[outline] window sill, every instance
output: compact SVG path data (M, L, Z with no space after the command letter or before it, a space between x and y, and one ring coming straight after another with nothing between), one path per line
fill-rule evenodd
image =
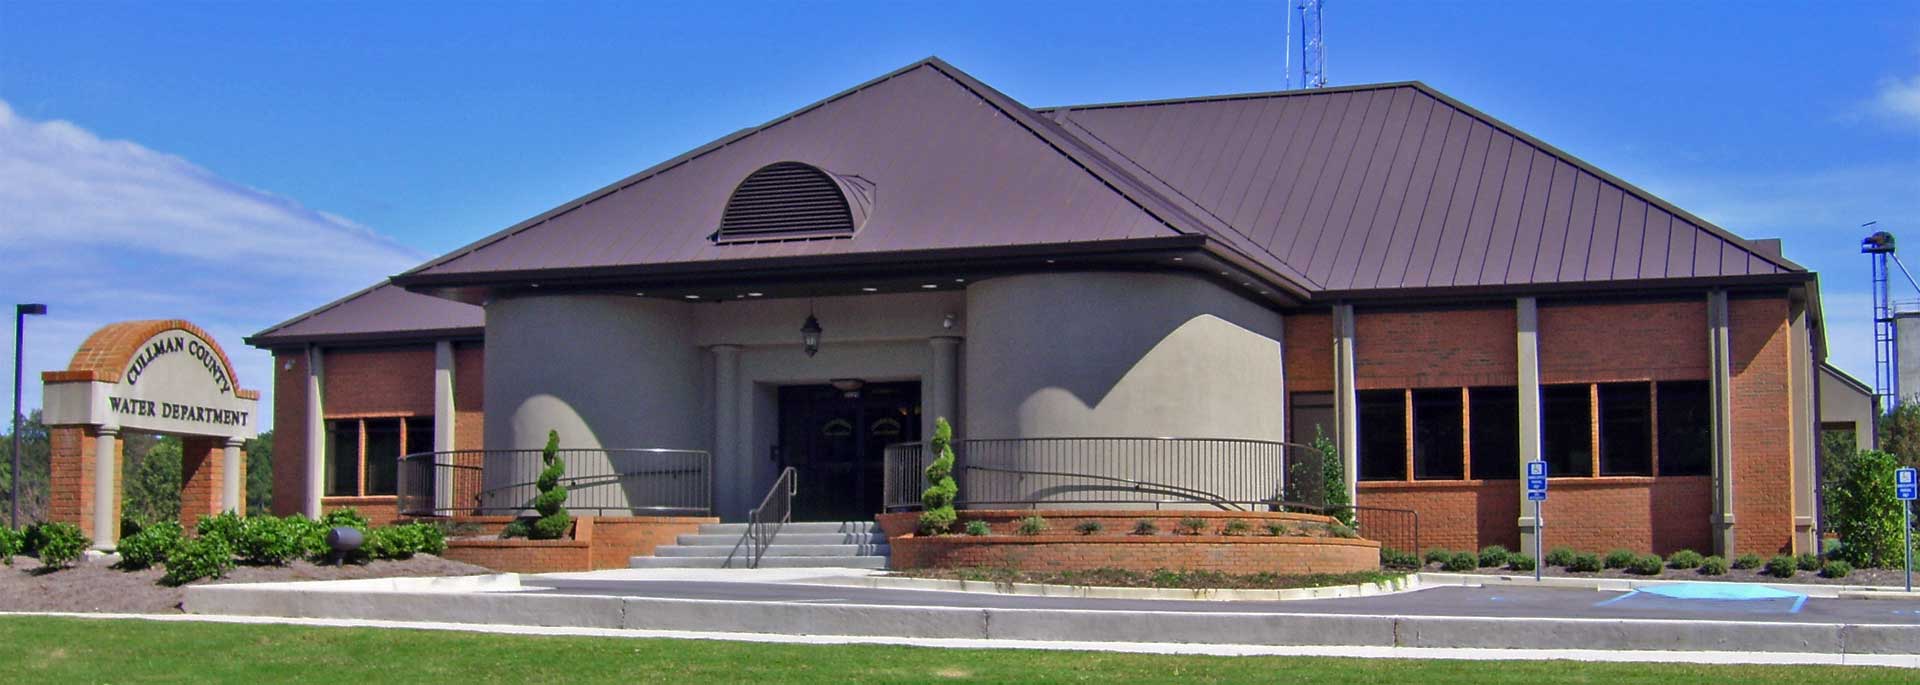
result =
M1378 489L1382 490L1473 487L1501 484L1518 484L1519 478L1509 479L1414 480L1365 480L1356 482L1360 490ZM1549 479L1550 486L1606 486L1651 484L1656 481L1689 478L1707 478L1707 475L1681 476L1668 475L1654 476L1580 476L1554 477Z
M331 495L322 497L322 505L347 505L370 504L389 504L397 501L397 495L336 496Z

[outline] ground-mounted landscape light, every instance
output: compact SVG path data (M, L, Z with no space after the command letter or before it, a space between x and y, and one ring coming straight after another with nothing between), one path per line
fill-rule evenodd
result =
M364 541L363 533L357 528L343 526L330 529L326 536L327 545L333 552L333 561L336 566L341 566L347 554L360 548Z

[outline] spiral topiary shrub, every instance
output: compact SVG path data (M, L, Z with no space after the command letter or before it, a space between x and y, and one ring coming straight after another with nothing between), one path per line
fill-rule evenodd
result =
M957 497L958 486L952 476L955 458L951 445L952 437L952 427L945 417L936 417L934 433L928 447L936 457L925 469L925 476L930 486L923 491L923 509L919 519L919 527L921 535L938 535L948 533L958 517L952 504Z
M528 538L533 539L558 539L563 538L571 524L571 515L562 507L568 495L566 488L559 482L564 473L564 465L558 457L559 439L556 430L550 430L546 444L542 452L542 460L545 466L536 479L537 494L534 499L534 509L540 516L528 527Z

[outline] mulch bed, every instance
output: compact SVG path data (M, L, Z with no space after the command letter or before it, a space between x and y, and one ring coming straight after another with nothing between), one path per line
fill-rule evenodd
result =
M1759 569L1729 569L1726 574L1718 576L1704 575L1696 569L1678 569L1664 568L1659 575L1643 575L1628 573L1620 569L1608 569L1595 573L1574 573L1553 566L1542 570L1543 577L1596 578L1639 580L1666 580L1775 583L1862 586L1866 585L1899 587L1904 583L1904 571L1897 569L1856 569L1844 578L1824 578L1815 572L1801 571L1786 579L1763 574ZM1517 571L1501 568L1484 568L1467 572L1485 575L1532 576L1532 571ZM1430 564L1421 570L1435 572L1447 572L1437 564ZM1920 582L1920 569L1916 569L1915 579Z
M39 562L32 557L16 556L11 567L0 566L0 611L43 611L133 613L180 613L185 587L167 587L157 584L164 571L157 568L134 571L117 570L102 562L78 561L73 567L43 573ZM452 576L494 573L489 569L428 555L419 555L405 561L371 561L363 565L349 564L339 567L296 561L284 566L237 566L224 579L192 583L245 583L395 577Z

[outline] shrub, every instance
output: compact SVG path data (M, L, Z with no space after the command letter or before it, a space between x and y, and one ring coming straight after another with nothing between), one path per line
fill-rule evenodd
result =
M121 558L118 567L127 570L135 570L147 568L165 562L171 553L181 544L185 537L183 527L176 521L164 521L146 527L134 534L124 538L118 543L117 551Z
M226 541L230 547L238 547L242 539L245 522L238 514L229 511L210 515L204 515L199 518L195 527L196 534L200 537L215 537Z
M528 537L534 539L559 539L564 537L571 523L571 516L563 507L568 491L559 481L564 474L564 465L557 455L559 444L558 432L550 429L547 441L542 452L542 460L545 466L536 479L538 494L534 497L533 508L540 515L529 527Z
M1399 568L1417 568L1420 564L1420 560L1414 554L1383 546L1380 551L1382 567Z
M1884 451L1866 450L1830 455L1824 487L1829 520L1843 543L1840 552L1849 563L1859 567L1892 566L1903 562L1901 503L1894 497L1893 475L1899 464L1896 455Z
M1661 573L1664 565L1663 561L1659 556L1650 554L1635 555L1625 568L1627 572L1639 575L1657 575Z
M185 540L171 552L164 563L165 571L160 581L163 585L178 586L202 578L220 578L234 566L234 552L226 540L218 536L204 536L197 539Z
M1291 527L1283 521L1273 520L1265 523L1264 527L1268 535L1278 537L1292 535L1293 531Z
M1189 535L1199 535L1206 527L1206 523L1203 519L1195 517L1189 517L1180 519L1177 525L1182 532Z
M937 417L935 423L935 431L929 443L929 450L934 453L935 459L926 468L924 474L930 486L923 491L923 510L919 518L920 533L924 535L948 534L957 517L953 504L957 496L957 484L951 475L955 462L955 456L951 447L952 427L945 417Z
M1554 566L1567 567L1572 564L1577 553L1576 551L1569 547L1562 546L1551 549L1544 557L1544 562L1549 566Z
M1480 549L1478 560L1479 566L1483 568L1492 567L1501 567L1507 564L1511 554L1504 546L1492 545Z
M991 532L990 527L985 521L976 520L966 522L964 529L965 534L971 536L982 536L987 535Z
M377 559L398 560L410 558L420 550L423 542L419 528L413 525L399 525L375 528L367 534L363 548L370 557Z
M1152 519L1143 519L1136 520L1132 533L1136 535L1153 535L1157 533L1158 529Z
M417 552L438 556L444 553L447 547L446 532L442 527L427 523L417 522L409 525L414 527L418 542Z
M322 522L307 518L299 513L280 518L281 524L296 541L299 547L299 555L307 557L320 557L330 552L325 540L328 529Z
M1639 555L1629 549L1617 548L1608 552L1603 559L1603 565L1609 569L1626 569L1634 560Z
M1795 557L1796 564L1801 571L1817 571L1821 569L1824 564L1818 555L1811 553L1804 553Z
M1334 523L1327 526L1327 531L1332 537L1351 539L1358 538L1359 534L1355 528L1344 524Z
M1518 554L1509 555L1507 568L1517 571L1533 571L1536 567L1536 562L1531 556Z
M1324 505L1323 512L1345 525L1357 525L1356 516L1348 491L1344 474L1344 463L1333 440L1327 436L1316 426L1315 436L1312 442L1312 448L1321 455L1319 474ZM1310 468L1311 461L1302 460L1297 463L1299 469L1306 470ZM1302 472L1302 483L1314 474Z
M1597 554L1589 553L1577 553L1565 567L1570 572L1592 573L1601 571L1603 567L1601 559Z
M1717 576L1726 574L1728 570L1728 563L1725 558L1717 555L1704 557L1699 567L1699 573L1711 576Z
M1820 576L1828 578L1843 578L1850 574L1853 569L1851 564L1843 560L1836 559L1826 561L1819 571Z
M59 568L67 566L79 558L92 543L75 525L66 523L42 523L38 528L41 539L38 555L43 565L48 568Z
M1702 555L1691 550L1684 549L1671 554L1667 560L1667 565L1674 569L1690 569L1699 567L1703 560Z
M22 536L21 554L37 556L45 537L42 531L42 524L32 523L21 530Z
M25 545L25 537L22 532L9 527L0 526L0 561L4 561L5 565L12 566L14 556L21 553Z
M1759 555L1752 553L1746 553L1738 556L1730 566L1735 569L1756 569L1761 567L1763 563L1763 559Z
M307 532L304 525L268 515L247 518L239 531L237 540L230 541L230 545L239 556L250 562L258 564L283 565L289 560L303 556L308 550Z
M1798 572L1799 568L1795 559L1789 556L1781 555L1769 559L1765 565L1765 574L1780 578L1791 578Z
M1018 533L1024 535L1037 535L1047 530L1048 526L1044 518L1036 514L1025 517L1020 520L1017 529Z
M1445 571L1458 572L1472 571L1478 568L1478 557L1470 552L1461 551L1448 558L1443 567Z
M499 535L500 539L523 538L527 538L530 534L530 528L526 519L517 519L504 525Z
M366 533L370 526L366 518L353 507L344 507L323 513L318 522L323 529L330 529L338 527L352 527Z
M1222 535L1231 536L1242 536L1247 534L1252 528L1246 521L1238 519L1232 519L1225 523L1220 532Z
M1100 521L1094 520L1087 520L1076 525L1075 530L1083 535L1093 535L1099 533L1104 527Z
M1452 552L1443 548L1434 548L1426 551L1424 555L1423 559L1426 564L1444 564L1453 556Z

